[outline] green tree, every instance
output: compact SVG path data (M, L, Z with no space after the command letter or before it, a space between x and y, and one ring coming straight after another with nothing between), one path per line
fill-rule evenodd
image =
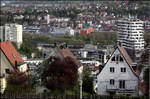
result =
M94 93L93 82L93 78L89 76L91 76L91 70L89 68L85 68L84 70L83 68L83 83L82 88L83 86L83 91L87 93L92 94Z
M21 53L25 55L29 58L31 58L32 49L27 45L24 43L23 43L20 48L19 51Z

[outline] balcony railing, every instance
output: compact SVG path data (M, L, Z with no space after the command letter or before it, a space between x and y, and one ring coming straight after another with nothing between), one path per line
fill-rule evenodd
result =
M137 87L138 86L133 86L129 85L131 86L127 85L126 84L125 88L119 88L119 86L117 85L106 85L106 91L111 92L132 92L136 91Z

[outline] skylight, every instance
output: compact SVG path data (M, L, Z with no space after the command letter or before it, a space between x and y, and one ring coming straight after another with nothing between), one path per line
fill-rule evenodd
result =
M12 55L16 60L16 57L14 53L12 53Z

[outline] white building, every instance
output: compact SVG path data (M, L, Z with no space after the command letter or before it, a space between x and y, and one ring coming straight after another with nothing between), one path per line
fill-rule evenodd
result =
M52 29L51 27L50 33L51 31L51 35L55 36L59 36L64 35L74 36L74 31L71 27L61 28L53 27Z
M132 96L134 96L138 95L138 77L132 67L132 63L133 63L131 59L124 48L122 46L118 45L116 49L113 53L110 58L107 62L102 70L98 75L97 77L98 81L97 86L98 91L97 89L99 95L119 94L124 94Z
M125 49L126 49L128 53L131 56L132 60L134 56L138 57L140 56L137 56L139 52L141 52L144 48L144 42L143 31L144 33L143 28L144 22L138 19L133 18L130 18L126 19L122 19L118 21L118 42L120 42ZM131 54L132 52L132 56Z
M16 24L5 24L5 25L0 27L0 34L1 32L0 36L1 34L0 38L1 36L1 41L9 41L16 42L18 45L19 47L21 43L22 45L22 25Z
M44 18L47 22L48 25L50 22L50 15L48 13L45 17L44 15Z

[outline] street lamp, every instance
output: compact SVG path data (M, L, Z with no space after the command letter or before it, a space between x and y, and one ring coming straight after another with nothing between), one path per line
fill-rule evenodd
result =
M82 99L82 82L83 84L82 78L83 66L81 66L78 70L79 77L80 85L80 99Z

